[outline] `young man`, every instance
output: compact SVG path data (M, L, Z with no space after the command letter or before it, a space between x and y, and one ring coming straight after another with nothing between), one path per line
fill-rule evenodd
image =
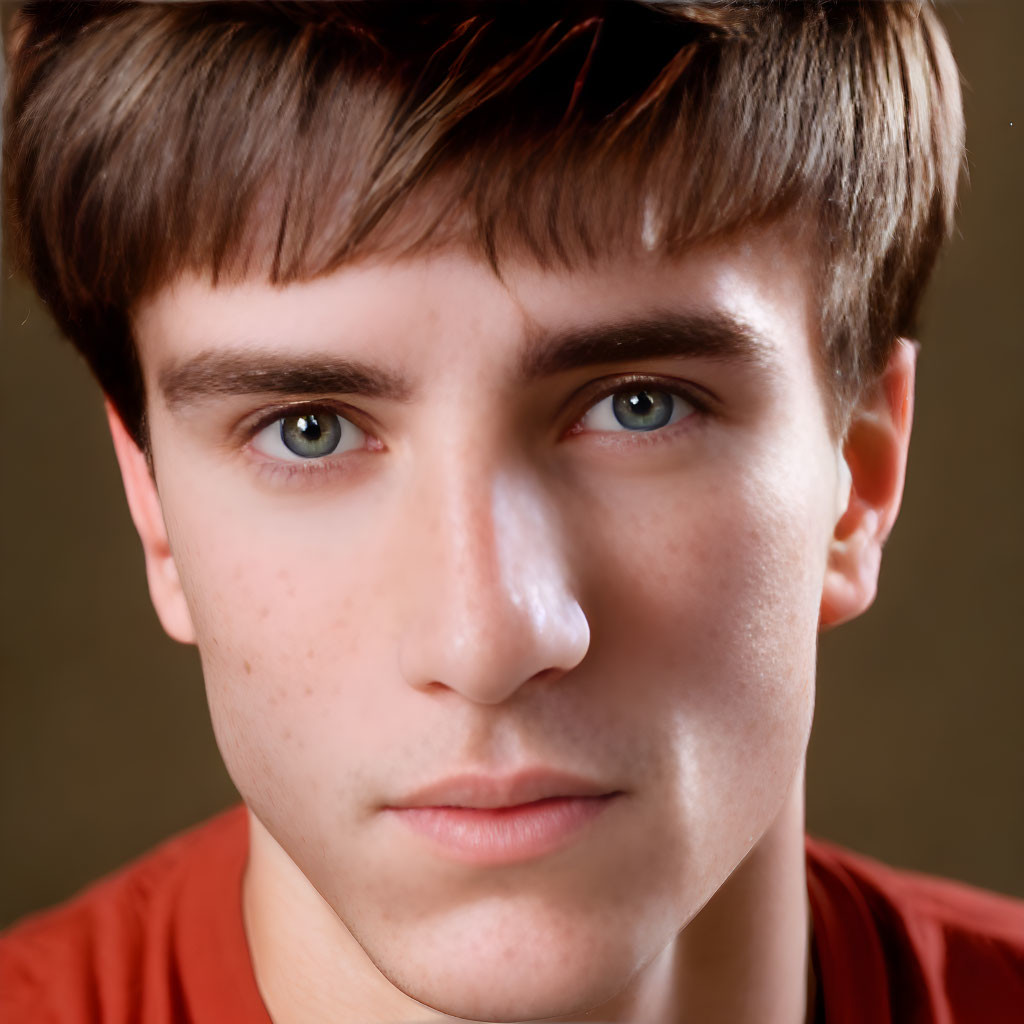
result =
M170 636L199 646L219 748L246 804L0 940L0 1005L4 1020L472 1021L805 1022L1020 1020L1024 1003L1024 912L1011 901L896 872L803 838L804 758L812 714L816 631L859 615L873 600L881 548L898 511L912 417L914 309L951 218L963 138L956 70L933 12L916 4L26 5L15 27L5 151L9 230L23 266L104 387L129 504L144 547L153 602Z

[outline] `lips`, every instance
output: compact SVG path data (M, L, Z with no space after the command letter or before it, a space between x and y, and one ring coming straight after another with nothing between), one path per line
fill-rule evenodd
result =
M613 792L612 788L575 775L541 769L531 769L504 776L491 776L480 774L463 774L433 783L416 791L392 806L407 808L438 807L442 806L487 809L505 808L557 797L599 797Z
M540 769L499 777L471 774L455 776L424 787L384 809L387 814L428 844L432 852L461 862L482 865L510 864L541 857L566 847L583 836L588 826L621 797L623 792L581 777Z

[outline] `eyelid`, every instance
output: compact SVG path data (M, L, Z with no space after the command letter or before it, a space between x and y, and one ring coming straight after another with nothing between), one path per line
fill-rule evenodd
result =
M631 389L664 391L682 398L693 406L698 414L706 415L712 411L718 397L710 390L694 382L674 377L634 372L600 379L589 383L579 390L574 397L574 405L577 410L568 432L574 433L584 416L601 401L614 394Z
M355 466L351 459L363 452L378 452L385 447L378 439L376 430L370 426L372 418L341 401L329 398L317 398L312 400L290 400L273 408L264 408L243 418L233 429L235 440L232 446L246 456L256 472L276 486L300 486L305 482L322 481L340 474L345 479ZM362 445L328 453L322 456L306 458L283 458L257 447L256 443L261 434L283 420L309 412L321 414L327 413L348 424L362 435ZM360 420L367 421L365 426Z
M232 428L232 432L242 443L248 443L267 427L277 421L306 412L329 412L350 423L368 435L376 435L369 416L339 400L330 398L288 400L279 405L263 409L244 415Z

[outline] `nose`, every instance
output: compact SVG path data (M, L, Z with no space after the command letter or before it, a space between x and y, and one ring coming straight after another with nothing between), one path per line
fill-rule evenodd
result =
M551 682L578 665L587 652L590 638L588 621L574 593L563 530L544 488L526 472L496 472L494 468L449 456L444 467L424 475L412 498L416 529L407 534L410 545L406 590L410 603L400 639L400 668L408 684L424 690L448 689L478 704L496 705L511 698L530 680Z

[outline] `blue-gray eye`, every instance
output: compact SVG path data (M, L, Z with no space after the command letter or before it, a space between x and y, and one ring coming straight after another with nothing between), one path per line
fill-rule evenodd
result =
M650 388L628 387L608 395L594 404L580 420L580 427L586 430L601 433L633 433L654 431L675 423L695 413L698 408L681 394Z
M330 463L347 452L365 448L368 440L367 435L350 420L334 412L328 408L307 406L283 411L255 433L250 443L256 452L275 461L297 463L301 462L314 463L318 460Z
M280 420L280 433L281 441L288 450L302 458L319 458L333 453L339 446L342 436L342 426L338 415L325 411L306 411L299 415L285 417Z
M612 396L612 408L616 421L629 430L649 431L665 426L671 419L674 409L674 397L666 392L642 390L621 392Z

